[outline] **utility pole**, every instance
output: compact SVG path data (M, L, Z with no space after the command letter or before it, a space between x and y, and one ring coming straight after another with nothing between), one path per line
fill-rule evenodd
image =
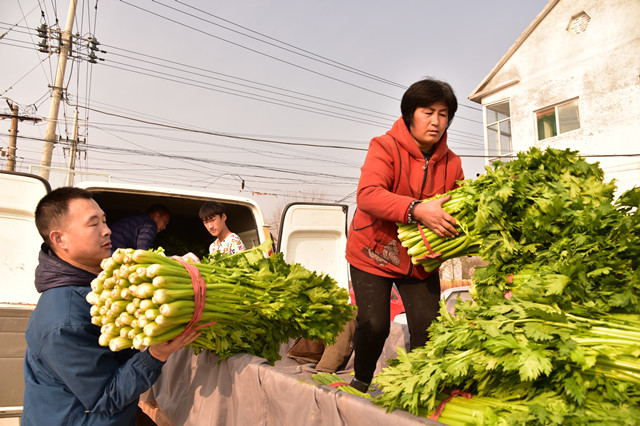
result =
M67 186L73 186L74 178L75 162L77 153L78 137L78 111L77 107L74 114L73 133L70 151L69 165L69 169L67 182Z
M7 99L6 101L11 110L11 115L0 114L0 118L11 118L11 125L9 131L10 136L7 159L7 171L15 171L15 165L17 145L18 121L27 120L35 122L41 121L42 119L24 116L19 116L18 113L19 107Z
M11 125L9 133L10 134L7 161L7 171L15 171L16 149L17 145L18 123L18 106L6 100L11 110Z
M77 0L70 0L69 8L65 30L62 34L59 57L55 81L53 89L48 121L45 134L45 140L41 160L42 169L39 175L45 179L49 179L49 167L50 169L54 143L56 142L56 130L59 108L62 97L65 71L67 58L72 46L72 31L76 8Z

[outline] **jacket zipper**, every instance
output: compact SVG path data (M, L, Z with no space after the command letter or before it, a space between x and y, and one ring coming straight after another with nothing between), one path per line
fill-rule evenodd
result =
M423 193L427 178L428 172L428 165L429 159L430 158L426 157L423 159L425 160L425 164L423 167L424 172L422 185L420 190L419 197L421 197Z
M423 180L418 198L421 198L423 192L425 187L428 173L428 166L429 158L425 157L425 159L424 157L425 163L423 167L424 171ZM406 278L410 278L412 274L413 270L413 263L410 262L410 267Z

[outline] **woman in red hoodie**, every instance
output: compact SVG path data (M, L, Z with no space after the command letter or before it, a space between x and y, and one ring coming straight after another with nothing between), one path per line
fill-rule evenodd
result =
M440 207L450 196L423 203L418 201L453 190L464 177L460 158L447 147L447 130L457 109L457 101L451 85L438 80L426 79L414 83L404 94L401 103L402 116L386 134L372 139L361 173L357 194L357 208L350 227L347 244L346 257L350 264L351 279L358 310L354 340L354 359L355 377L350 384L363 392L368 389L390 328L390 297L392 285L396 284L404 304L410 336L410 349L424 345L428 336L427 329L437 314L440 295L440 284L438 270L428 274L421 266L413 265L406 248L402 247L397 235L397 222L410 223L420 222L442 237L452 237L457 235L455 219Z

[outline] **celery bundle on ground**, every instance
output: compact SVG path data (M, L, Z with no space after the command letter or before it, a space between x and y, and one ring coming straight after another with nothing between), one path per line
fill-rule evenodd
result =
M281 253L267 257L263 254L271 247L271 240L259 246L233 255L216 254L209 256L196 265L206 285L206 297L202 316L196 326L208 325L200 330L202 335L191 345L197 354L202 348L213 351L223 359L235 353L250 353L264 358L272 362L280 358L278 353L281 343L300 337L332 343L348 321L353 318L348 292L327 275L321 276L297 264L286 264ZM92 323L101 326L100 344L115 351L131 347L139 349L169 340L179 335L193 318L195 306L194 289L191 276L182 264L158 251L119 249L101 265L103 270L91 284L92 290L86 298L91 305Z
M472 291L475 303L457 303L455 317L443 308L440 316L429 328L430 339L425 346L399 355L374 380L383 393L374 401L391 409L401 408L417 414L433 413L442 402L446 391L460 390L472 395L471 399L457 398L448 413L447 403L442 414L447 424L638 424L640 417L640 187L627 191L614 201L614 184L603 182L603 173L597 164L589 164L575 152L550 149L542 151L535 148L509 163L494 163L494 168L475 182L463 185L460 189L477 202L476 216L465 224L479 244L478 253L490 263L476 271Z
M371 395L367 393L362 392L349 385L342 377L335 373L327 373L321 372L312 375L312 379L320 384L332 387L354 395L360 396L364 398L371 399Z

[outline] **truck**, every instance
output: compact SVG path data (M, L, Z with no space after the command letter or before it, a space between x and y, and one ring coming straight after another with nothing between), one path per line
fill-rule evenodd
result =
M313 366L285 356L294 342L287 342L281 348L282 359L272 364L261 358L241 353L220 361L215 354L204 351L197 356L188 348L174 354L163 368L161 378L141 398L140 407L157 425L200 424L385 424L391 421L397 424L438 424L433 421L400 411L388 413L363 398L320 385L312 380ZM37 203L52 188L47 181L33 174L0 171L3 195L0 202L0 336L3 343L0 347L0 426L18 424L22 409L23 379L23 360L26 347L24 335L29 317L39 297L33 283L39 248L43 242L34 225L34 210ZM200 256L206 253L212 238L198 217L198 210L205 201L221 202L227 210L229 228L239 235L248 248L256 246L273 237L265 223L262 210L256 201L249 198L179 188L103 182L83 182L75 185L90 191L107 216L108 224L128 215L144 213L149 206L159 203L165 205L171 213L170 225L156 238L156 246L162 246L168 255L192 252ZM341 287L348 288L348 266L345 255L348 209L345 204L295 203L285 207L274 251L281 251L287 263L299 263L311 270L331 276ZM384 367L387 359L394 357L398 346L407 346L408 336L405 323L395 321L377 371ZM346 380L354 360L349 360L341 372Z

